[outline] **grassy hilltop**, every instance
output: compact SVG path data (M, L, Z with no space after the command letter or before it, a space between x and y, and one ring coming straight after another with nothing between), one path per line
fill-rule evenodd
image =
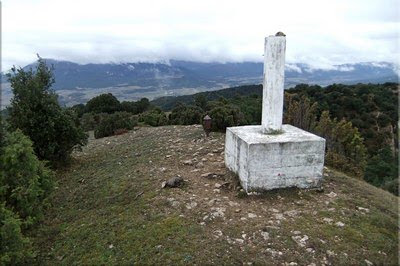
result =
M364 182L326 168L323 191L293 189L268 192L262 195L246 196L238 190L236 177L225 169L223 160L224 134L214 132L209 139L204 139L201 126L168 126L155 128L142 127L122 135L88 141L82 152L75 152L72 164L68 169L57 173L58 181L57 187L50 200L52 205L34 236L34 243L38 250L38 261L45 265L72 264L96 265L155 264L165 265L178 264L243 264L274 265L278 264L305 265L311 264L354 265L382 264L393 265L398 263L398 197ZM161 189L162 182L177 175L182 176L186 183L180 188Z

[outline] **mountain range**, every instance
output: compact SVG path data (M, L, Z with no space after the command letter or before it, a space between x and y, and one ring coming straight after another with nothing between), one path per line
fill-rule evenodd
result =
M96 64L82 64L45 58L46 63L53 66L56 83L52 86L59 95L60 102L68 106L79 103L83 103L96 95L107 92L111 92L121 100L137 100L143 97L152 99L164 96L173 96L191 94L203 91L207 91L248 84L258 84L262 83L263 63L253 62L229 63L208 63L172 60L168 62L154 63L118 63ZM366 62L368 63L345 64L333 66L328 69L315 69L306 64L287 64L285 72L285 87L288 88L300 83L315 84L325 86L334 83L354 84L359 83L373 83L398 82L399 75L395 64L384 62ZM2 105L7 105L12 95L7 79L2 74L2 86L3 90ZM24 67L24 69L35 68L35 62Z

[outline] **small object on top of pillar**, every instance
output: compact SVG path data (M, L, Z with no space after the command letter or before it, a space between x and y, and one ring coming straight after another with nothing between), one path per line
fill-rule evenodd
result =
M203 128L205 132L207 137L208 137L211 131L211 126L212 120L210 116L208 115L206 115L203 119Z

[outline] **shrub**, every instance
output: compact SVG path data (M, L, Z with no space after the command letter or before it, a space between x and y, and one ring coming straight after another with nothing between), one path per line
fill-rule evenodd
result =
M139 121L151 126L155 127L160 126L166 125L168 124L168 120L165 114L161 109L157 108L155 108L140 115L139 120Z
M351 123L343 119L341 121L337 121L337 119L330 119L328 111L324 111L316 125L315 130L316 134L326 139L326 146L327 152L326 159L326 163L341 170L348 172L358 177L362 177L363 175L366 164L367 152L364 145L364 141L357 128L353 127Z
M178 106L172 110L172 112L169 117L170 121L171 124L184 125L200 124L202 123L203 113L202 109L200 107L194 106L178 105L180 106Z
M29 239L24 236L21 231L21 222L17 215L10 210L6 208L5 204L3 201L0 205L0 265L19 265L28 264L29 261L33 256Z
M108 115L105 116L96 127L95 130L94 134L95 138L100 138L114 135L117 129L118 130L123 129L130 130L134 127L136 123L133 119L131 114L126 112L115 112L115 113Z
M9 116L8 121L13 131L18 128L33 141L34 150L39 159L44 159L53 162L58 162L63 161L68 158L74 147L80 147L86 144L87 140L87 136L80 127L76 114L71 110L62 109L58 103L57 96L51 88L54 81L52 70L48 68L43 60L39 58L35 73L32 69L28 71L12 68L12 73L8 74L8 78L11 84L13 96L9 110Z
M243 118L243 116L239 109L233 106L229 105L221 105L223 106L216 107L212 109L209 113L210 118L211 116L212 122L212 131L225 131L227 126L228 127L240 125L241 122Z
M85 113L80 120L80 123L84 131L86 131L95 130L96 126L98 126L102 120L106 118L109 114L105 113Z
M5 143L0 156L0 169L2 169L0 176L0 202L5 202L7 207L11 208L23 221L26 227L38 221L42 216L46 198L51 191L53 186L51 171L46 168L43 162L39 161L33 151L32 142L18 130L14 132L7 134L5 138Z
M86 105L86 112L101 113L113 113L121 110L121 106L120 103L117 98L110 93L106 93L108 94L102 94L95 97L88 101Z

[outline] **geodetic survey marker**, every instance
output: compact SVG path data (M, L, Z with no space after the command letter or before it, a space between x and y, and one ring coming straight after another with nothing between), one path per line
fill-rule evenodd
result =
M246 192L291 187L307 188L320 187L323 176L325 145L325 139L290 125L282 125L284 94L284 78L286 37L283 33L265 38L263 95L262 108L262 126L251 126L231 127L226 129L225 150L225 163L227 167L238 175L242 186Z

